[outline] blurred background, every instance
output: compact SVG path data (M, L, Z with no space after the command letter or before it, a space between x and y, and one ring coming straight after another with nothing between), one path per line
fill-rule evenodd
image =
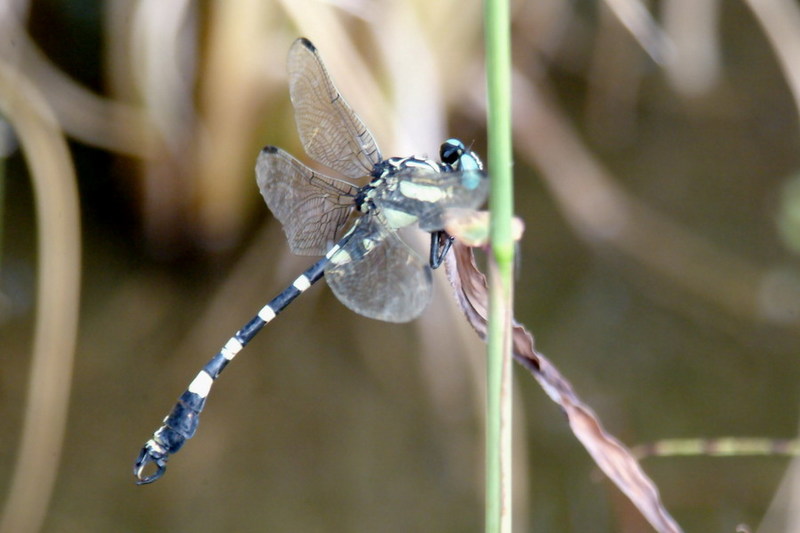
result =
M481 3L477 2L255 0L189 1L0 0L0 487L5 500L0 531L481 531L483 526L483 346L456 310L440 272L433 303L420 320L402 326L371 321L346 310L320 282L258 336L216 384L199 430L156 485L137 487L130 472L135 456L198 370L226 339L314 259L293 256L256 189L253 166L262 145L277 144L303 159L289 101L285 60L291 42L301 34L316 43L340 91L373 132L385 155L436 156L440 141L454 135L486 154ZM516 207L527 228L519 247L515 315L613 433L629 445L671 438L742 436L785 438L796 434L800 381L800 136L800 4L790 1L580 1L541 0L513 3ZM515 531L648 531L635 509L596 470L556 407L523 370L516 375ZM790 510L790 462L781 456L730 458L650 458L643 463L678 522L690 531L731 531L742 522L761 532L798 531Z

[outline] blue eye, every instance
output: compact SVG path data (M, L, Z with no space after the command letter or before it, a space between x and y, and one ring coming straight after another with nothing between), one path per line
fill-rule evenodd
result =
M452 166L455 166L466 150L465 145L460 140L451 138L443 142L440 148L440 159L442 163Z
M465 188L469 190L473 190L477 188L480 184L483 178L480 172L476 169L470 169L463 173L462 178L462 184Z
M467 152L460 156L458 160L457 169L465 171L476 170L482 170L482 164L478 158L471 152Z

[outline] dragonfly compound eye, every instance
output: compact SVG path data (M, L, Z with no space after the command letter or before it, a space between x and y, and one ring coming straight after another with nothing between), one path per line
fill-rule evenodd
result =
M448 139L441 144L440 151L440 159L442 163L452 166L456 164L466 149L465 145L459 139Z

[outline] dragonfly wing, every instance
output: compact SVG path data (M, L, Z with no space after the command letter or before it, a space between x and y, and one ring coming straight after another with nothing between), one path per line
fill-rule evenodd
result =
M446 208L459 208L476 209L485 202L488 194L488 180L483 172L478 170L450 171L437 172L430 169L412 167L399 170L393 177L397 179L397 186L384 188L373 200L376 206L384 213L401 212L419 220L419 227L426 231L437 231L443 229L442 214ZM402 220L402 216L392 218Z
M299 255L324 255L343 235L353 208L353 198L359 190L347 182L326 176L307 167L285 151L268 145L259 154L256 165L257 182L261 193L269 208L282 225L292 252Z
M314 45L304 37L294 42L290 50L288 60L289 85L298 131L305 150L313 159L351 179L357 179L369 175L375 165L383 159L372 135L342 97L334 85Z
M395 232L388 229L371 214L358 219L351 233L343 241L340 249L331 256L331 262L325 271L325 277L329 286L340 301L350 309L364 316L389 322L407 322L419 316L431 299L432 289L432 275L429 266L399 238Z

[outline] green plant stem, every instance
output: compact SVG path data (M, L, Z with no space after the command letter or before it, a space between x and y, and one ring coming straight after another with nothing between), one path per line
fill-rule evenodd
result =
M489 259L489 298L487 374L486 509L486 533L511 533L512 499L511 449L512 411L512 376L511 337L514 247L511 230L513 210L513 187L511 131L511 75L509 6L507 0L485 0L488 131L488 155L491 184L490 205L490 231L491 253Z
M0 268L2 267L3 251L3 244L5 240L5 214L6 198L5 194L6 174L6 155L4 152L4 147L0 145ZM5 118L0 114L0 121ZM4 141L0 138L0 144Z

